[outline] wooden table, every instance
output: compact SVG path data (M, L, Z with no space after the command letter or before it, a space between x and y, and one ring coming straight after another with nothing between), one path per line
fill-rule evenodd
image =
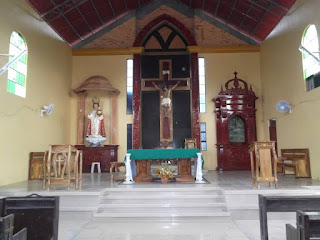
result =
M136 170L137 174L134 181L141 182L148 182L152 181L151 172L151 161L154 159L178 159L178 172L177 181L195 181L195 177L191 173L191 158L195 158L198 159L200 155L199 163L200 161L199 170L196 166L198 178L197 181L202 181L202 161L201 153L199 149L131 149L133 150L128 150L126 156L129 157L129 161L134 160L132 165L136 165ZM129 170L126 166L126 179L127 182L132 181L132 170L131 165ZM196 162L195 166L199 165ZM127 161L128 159L124 160Z
M299 210L306 212L320 212L320 196L269 196L259 195L259 204L260 226L260 232L262 240L268 240L268 231L267 216L267 212L295 212Z

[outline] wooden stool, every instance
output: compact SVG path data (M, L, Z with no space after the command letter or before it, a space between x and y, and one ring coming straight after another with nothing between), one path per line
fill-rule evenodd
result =
M115 169L115 171L120 172L119 169L119 167L123 167L126 165L122 162L111 162L110 165L110 171L111 181L116 180L120 180L118 181L124 180L124 176L123 178L114 178L113 175L113 169Z

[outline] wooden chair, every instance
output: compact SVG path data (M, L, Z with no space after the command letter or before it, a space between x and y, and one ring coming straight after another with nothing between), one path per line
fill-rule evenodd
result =
M78 150L72 145L50 145L49 151L45 153L44 158L44 166L45 164L44 173L44 188L46 188L46 184L49 191L51 184L67 184L69 190L70 188L70 184L73 183L75 189L81 188L82 180L82 151Z
M115 169L115 170L119 175L120 169L119 171L119 167L123 167L125 166L124 162L111 162L110 165L110 175L111 181L121 181L125 179L124 177L117 177L119 176L115 177L113 175L113 169Z
M275 183L275 187L277 187L277 158L275 150L275 142L254 142L250 147L251 170L252 172L253 188L257 182L257 186L260 190L260 182L264 181L269 182L269 186L271 187L273 182Z
M185 141L185 149L190 149L197 148L196 139L192 138L186 138ZM190 160L193 162L195 162L195 159L193 158Z
M43 179L43 170L44 166L43 163L43 159L45 152L30 152L29 165L29 175L28 180L38 180Z
M281 158L277 161L277 166L283 169L283 171L282 171L284 175L293 175L291 174L287 174L285 170L287 169L285 168L292 168L295 176L297 177L295 178L311 178L310 162L309 153L309 149L281 149Z
M192 138L186 138L185 141L185 148L188 149L193 148L197 148L196 139Z

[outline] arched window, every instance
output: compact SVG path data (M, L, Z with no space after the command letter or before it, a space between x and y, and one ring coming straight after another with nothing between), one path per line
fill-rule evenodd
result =
M315 56L315 57L319 58L319 41L316 26L314 25L309 25L305 30L302 39L302 46ZM320 66L319 64L312 55L308 54L305 52L302 53L304 78L306 79L311 76L320 71Z
M18 33L14 31L11 35L10 40L9 50L9 54L12 55L8 61L13 61L8 70L8 80L7 91L21 97L26 97L26 86L27 64L27 47L24 38ZM18 57L18 59L14 59Z

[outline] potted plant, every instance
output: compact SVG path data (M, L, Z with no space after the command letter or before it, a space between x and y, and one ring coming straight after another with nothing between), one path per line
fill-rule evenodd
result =
M173 169L171 167L167 166L162 166L160 167L155 169L155 173L161 178L161 182L164 184L166 184L167 183L169 179L173 179Z

